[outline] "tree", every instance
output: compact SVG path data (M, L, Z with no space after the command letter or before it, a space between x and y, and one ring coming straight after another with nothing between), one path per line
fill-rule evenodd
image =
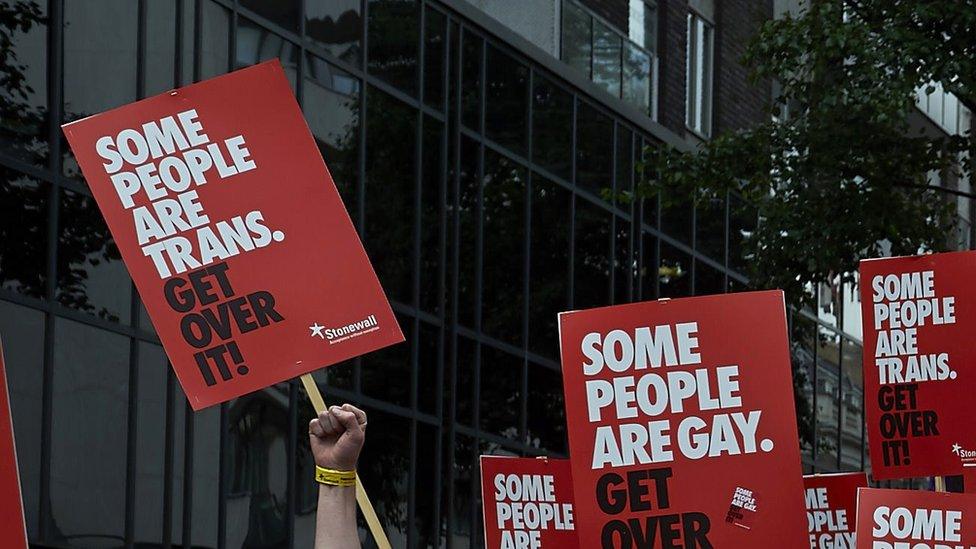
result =
M964 136L931 136L910 126L917 88L937 83L967 99L976 96L972 33L976 11L972 2L893 2L889 0L813 0L797 14L765 22L748 47L744 62L752 68L754 80L776 80L782 91L773 103L769 121L748 129L721 134L694 152L665 148L650 150L645 170L652 177L637 189L640 196L692 196L698 201L738 193L744 207L757 209L761 222L743 245L751 266L750 277L752 286L784 288L789 303L797 308L812 304L818 284L836 281L853 282L859 259L887 254L906 254L950 248L955 220L947 195L932 186L929 179L932 172L961 174L970 167L957 156L974 148ZM948 12L958 24L946 21Z

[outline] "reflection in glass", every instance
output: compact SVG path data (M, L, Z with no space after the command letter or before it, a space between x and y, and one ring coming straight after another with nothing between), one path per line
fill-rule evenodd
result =
M558 357L557 326L557 314L569 307L570 251L570 236L572 217L572 196L570 191L535 174L532 183L530 266L529 349L534 353L554 359Z
M213 2L204 2L202 6L202 14L201 23L206 31L200 36L200 75L202 79L208 78L226 73L229 68L229 40L231 20L231 15L230 11ZM238 30L238 48L237 67L243 66L240 36L254 35L244 30L250 23L242 17L239 21ZM294 86L294 63L297 59L297 54L293 53L294 58L289 65L289 58L282 56L282 62ZM259 60L269 59L277 54L260 58ZM256 60L245 64L253 64Z
M119 254L93 198L64 189L61 194L59 220L57 280L57 300L62 304L112 321L128 323L130 319L131 299L131 282Z
M459 434L455 438L453 453L450 457L453 468L453 486L449 487L453 490L453 507L450 511L453 517L453 529L449 534L451 541L451 547L468 549L478 543L475 533L475 524L480 522L480 513L475 500L475 494L481 491L477 481L481 478L477 468L478 448L474 438Z
M643 301L657 298L659 273L658 252L658 239L654 234L644 231L641 236L641 244L642 250L639 264L640 274L640 282L641 292L640 297Z
M47 34L46 9L34 3L6 3L4 9L10 16L0 21L0 34L9 39L9 46L0 48L0 73L4 75L0 85L0 147L7 154L35 165L43 166L47 163L48 145L47 74L46 41Z
M246 19L241 18L237 27L236 55L235 59L236 67L240 68L278 57L293 89L297 76L297 65L299 61L300 51L296 45L273 33L269 32ZM220 69L220 60L216 59L214 63L217 67L218 73L225 72L226 63ZM222 51L216 45L213 51L217 52Z
M417 408L422 412L434 415L437 407L438 390L442 384L439 377L439 366L443 357L441 352L443 336L442 330L437 326L421 321L418 342L418 356L417 373L418 385Z
M410 526L416 537L415 547L422 549L441 547L435 527L435 518L437 495L434 487L440 475L438 465L437 446L438 432L436 427L418 421L415 452L413 459L416 469L414 512L414 523Z
M146 96L152 96L176 87L174 80L175 74L175 59L176 11L177 5L173 2L146 2L146 66L153 69L145 71Z
M456 380L455 384L457 393L456 404L455 421L460 424L471 427L475 426L475 394L477 387L475 381L477 368L478 352L477 344L472 340L458 335L457 342L457 349Z
M388 296L405 303L412 302L413 259L414 255L413 241L416 151L415 146L417 120L415 110L375 88L369 88L367 96L367 111L366 130L369 137L366 148L365 247Z
M794 391L797 396L795 400L800 443L805 470L812 467L813 460L814 430L814 411L815 351L815 343L816 331L814 323L800 314L793 312L791 326L791 353Z
M305 29L306 35L332 55L349 63L358 66L361 59L361 43L362 25L360 0L306 0L305 13L306 20Z
M527 443L531 446L545 450L548 455L564 454L566 450L566 435L561 372L555 369L530 363L528 373L528 392Z
M666 192L661 196L661 208L660 217L661 231L670 236L690 246L692 242L693 232L693 211L694 207L693 200L686 193Z
M526 173L524 168L491 151L486 151L483 196L483 221L484 255L482 304L483 312L483 328L486 333L508 343L519 345L522 339L524 292L523 286L524 274L525 208Z
M586 200L578 198L576 202L575 220L574 273L574 296L573 309L580 309L610 305L611 273L610 255L611 245L611 214L605 210Z
M633 291L632 281L636 273L636 264L631 255L631 222L617 216L615 220L613 269L614 277L614 303L625 303L632 301Z
M518 440L520 431L520 421L522 402L522 374L524 366L523 359L491 347L482 345L481 350L480 381L480 426L483 431L512 440Z
M369 0L368 9L368 69L370 73L378 76L399 89L411 95L417 95L419 35L419 10L417 0Z
M572 95L543 76L536 74L534 77L532 135L532 142L533 161L554 174L568 181L571 179L572 121Z
M622 38L610 27L595 19L593 19L593 69L592 80L616 97L621 97L621 66Z
M484 40L465 27L463 34L461 57L461 105L462 123L469 128L481 132L481 113L480 109L481 97L481 68L483 56Z
M69 539L81 537L87 545L111 546L123 538L125 517L125 474L127 433L124 427L128 413L129 340L125 337L76 322L58 318L55 326L53 388L51 429L56 435L51 438L50 524L54 526L53 539Z
M300 0L240 0L241 7L248 9L291 32L297 32L299 24L300 4Z
M842 413L840 458L842 470L862 470L862 449L864 441L864 396L862 362L863 352L862 346L845 339L842 342L842 355L840 387L841 391L841 405Z
M166 426L166 388L169 366L166 356L161 346L149 343L138 342L137 405L136 416L140 427L136 429L136 469L135 488L136 510L135 517L138 542L162 544L163 538L161 519L163 515L165 438L160 428L147 428L143 426Z
M561 49L560 58L569 65L589 78L591 74L592 28L592 17L573 2L563 0L562 5L562 16Z
M303 108L306 119L348 212L355 222L358 218L357 195L360 111L360 81L348 73L339 69L320 58L309 54L306 58L306 79L303 94Z
M701 260L696 260L695 265L695 295L709 295L725 293L726 288L725 273L712 267Z
M756 209L746 204L744 200L733 193L730 197L729 220L729 268L740 273L748 273L748 266L752 259L747 253L747 243L754 233L756 229L758 218Z
M527 100L528 68L490 44L487 51L486 78L486 131L487 137L509 148L516 153L524 155L525 151L527 131Z
M0 288L17 292L30 297L41 298L45 295L47 279L46 275L48 232L48 210L51 192L50 185L0 165Z
M635 106L643 112L648 113L651 106L650 102L651 74L652 61L650 55L624 40L622 90L622 98Z
M659 293L658 297L663 298L687 297L691 295L691 269L692 263L691 256L663 240L660 244L660 262L657 271Z
M606 191L612 190L611 174L612 168L612 151L614 146L613 133L613 121L609 118L587 103L581 101L578 105L577 124L577 164L576 185L588 191L599 197Z
M479 200L481 184L479 176L479 145L463 135L461 139L460 160L456 204L450 202L452 213L457 216L456 222L458 229L458 260L456 264L458 283L457 294L458 322L470 327L474 326L476 291L476 273L478 265L477 250L478 236Z

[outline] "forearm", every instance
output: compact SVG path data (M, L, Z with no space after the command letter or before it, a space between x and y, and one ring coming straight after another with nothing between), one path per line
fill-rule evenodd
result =
M357 505L355 496L356 488L322 485L320 483L316 524L315 549L360 549L360 545L356 520Z

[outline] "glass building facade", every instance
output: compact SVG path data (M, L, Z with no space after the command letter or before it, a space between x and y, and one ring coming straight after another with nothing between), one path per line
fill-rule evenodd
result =
M0 123L0 328L7 364L30 541L38 547L311 547L317 493L305 430L313 412L297 382L286 383L198 413L192 413L59 128L61 123L274 57L280 60L400 321L407 342L315 374L328 400L356 402L370 412L370 432L359 470L395 547L481 547L478 454L566 455L566 437L556 336L556 312L629 301L727 292L746 288L744 245L757 219L737 212L735 196L695 207L686 199L619 201L643 175L637 168L645 148L663 145L643 121L627 120L601 95L574 85L556 58L544 63L512 46L496 28L471 18L458 2L427 0L46 0L2 7L18 13L8 29L11 56L1 57L3 111ZM793 315L794 348L807 470L859 469L865 464L859 342L813 315Z

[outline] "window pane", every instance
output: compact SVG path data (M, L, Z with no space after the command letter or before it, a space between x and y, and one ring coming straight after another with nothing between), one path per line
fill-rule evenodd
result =
M726 288L725 273L707 264L702 261L698 260L695 265L695 295L708 295L725 293Z
M360 80L315 56L307 55L306 83L304 87L303 106L305 117L347 209L354 221L358 216L357 196L360 111Z
M475 382L478 352L477 343L463 336L457 336L457 345L456 386L457 395L455 418L456 422L465 426L474 427L475 423L475 393L477 386Z
M417 95L419 33L419 10L417 0L369 0L368 11L368 68L371 73L379 76L394 86L411 95Z
M135 513L135 538L138 542L161 544L163 540L161 519L163 512L165 439L164 431L150 426L164 426L166 421L166 388L169 366L167 358L161 346L149 343L138 342L138 386L136 446Z
M560 371L536 364L530 364L528 372L528 392L527 443L531 446L543 449L552 454L564 454L566 450L566 436L562 382L562 377Z
M479 144L465 137L461 137L460 170L456 201L456 205L452 203L452 210L456 210L458 231L458 260L456 264L458 283L458 322L469 327L474 327L475 303L478 298L475 294L478 263L477 253L478 245L479 196L481 185L479 174Z
M5 59L3 64L4 81L0 89L0 145L4 152L41 167L46 164L48 152L47 134L49 121L47 115L47 30L45 5L36 11L25 9L21 11L26 29L4 25L4 36L9 38L11 45L0 52ZM16 62L9 62L12 55L16 55Z
M574 292L573 309L581 309L610 305L610 284L611 214L605 210L584 199L577 198L575 215Z
M621 61L622 41L621 36L608 26L594 19L593 24L593 82L599 85L616 97L620 97L621 91Z
M533 104L533 161L556 175L569 181L571 177L570 169L572 141L572 110L573 100L572 95L537 73L534 79Z
M416 537L415 548L422 549L444 547L439 542L436 527L436 511L437 493L434 488L441 473L438 468L437 451L438 429L432 426L418 421L416 446L413 461L416 470L414 512L414 521L412 528Z
M532 184L531 242L530 249L531 264L530 268L529 349L543 356L555 359L558 355L557 326L557 313L569 309L570 247L570 233L572 210L572 197L570 191L535 174Z
M368 490L384 529L395 547L405 547L408 524L408 512L407 508L411 449L410 439L411 423L409 419L373 409L366 409L370 419L369 444L364 446L359 462L358 471L364 487ZM359 512L360 533L365 531L365 522Z
M486 151L483 202L484 271L482 304L483 310L483 328L485 332L505 342L517 345L522 342L524 293L525 199L525 169L492 151Z
M152 68L145 71L146 87L146 95L151 96L174 88L175 66L176 2L146 2L147 11L146 46L146 66Z
M862 347L848 340L842 340L841 386L842 416L842 427L841 466L843 470L861 470L862 464L862 446L864 442L864 419L863 415L864 405L863 375L862 366Z
M591 27L592 17L571 1L563 1L562 8L561 59L568 64L589 78L591 74L591 60L592 54Z
M297 33L299 24L300 4L299 0L240 0L241 7L249 9L274 23L283 27L287 30Z
M751 257L747 255L747 245L756 228L758 217L756 210L736 195L731 195L729 229L729 268L741 273L747 273Z
M420 321L420 330L418 340L418 363L417 367L418 387L418 394L417 407L422 413L436 414L436 402L442 389L443 384L439 382L438 374L442 360L442 353L441 353L443 334L440 327Z
M481 113L480 109L481 93L481 71L484 41L478 36L465 28L463 36L461 70L462 85L461 94L462 124L476 131L481 131Z
M47 279L46 275L48 236L48 214L51 192L50 185L0 165L0 288L37 298L45 297Z
M241 18L239 22L237 34L236 66L240 68L278 57L288 78L294 90L297 76L297 64L299 60L299 48L291 42L284 39L278 35L267 31L246 19ZM214 64L219 68L221 60L217 59ZM224 72L221 68L219 72Z
M661 241L660 246L660 262L657 271L659 291L659 298L669 297L667 298L685 297L691 295L691 256L668 243Z
M813 386L815 362L815 343L816 331L813 323L799 314L793 313L792 318L791 333L791 352L794 390L796 395L796 411L801 448L805 472L812 468L813 456L814 433Z
M513 440L519 439L522 398L521 390L522 384L523 359L488 346L482 346L480 376L481 399L480 404L480 419L481 429L489 433Z
M64 2L64 21L63 122L72 121L123 105L136 99L136 83L137 3L126 0L99 0L92 2ZM81 178L81 173L65 140L63 150L63 172L65 176ZM104 82L111 82L112 86L105 86Z
M405 407L410 407L411 376L412 372L410 347L414 344L411 335L413 328L413 320L398 315L397 319L406 340L403 344L387 347L363 356L362 361L362 390L363 394Z
M690 246L692 242L693 230L693 202L690 197L677 191L670 192L666 191L661 199L661 231L670 236Z
M658 239L654 234L644 231L641 236L642 241L641 245L642 249L639 266L640 270L640 276L641 292L640 297L643 301L657 298L657 292L659 273L658 250Z
M635 269L631 256L631 223L623 218L617 217L615 221L613 270L614 274L614 303L623 303L632 301L632 279Z
M226 73L229 69L229 30L231 22L230 11L212 2L208 1L203 3L202 10L202 24L206 32L202 33L200 58L201 76L204 79ZM289 65L289 57L281 56L283 64L290 77L290 81L294 84L294 62L297 58ZM246 19L241 19L239 29L243 29L248 23ZM259 60L269 59L280 54L276 52ZM240 38L238 38L238 46L240 51ZM237 36L246 35L243 31Z
M698 206L696 220L696 250L719 262L724 264L725 258L725 200L720 198L711 198L701 202Z
M413 242L415 179L415 167L416 111L375 88L370 88L367 97L367 134L369 138L366 149L366 194L365 247L389 298L406 303L412 302L412 290L414 249Z
M527 98L528 68L489 44L487 53L486 86L486 133L489 138L511 149L516 153L524 155L527 135Z
M456 435L453 453L449 455L453 468L453 486L446 487L453 491L454 496L453 507L451 511L453 518L453 527L449 535L452 542L451 547L462 549L469 549L476 546L481 547L475 532L475 525L481 521L475 517L480 517L480 508L476 507L474 498L476 492L480 492L480 475L477 468L477 456L478 448L473 438L463 435Z
M597 196L602 196L603 190L611 190L612 151L614 145L613 138L613 123L611 119L584 102L579 102L578 111L577 169L576 182L579 187L588 191Z
M444 96L446 39L447 18L440 12L428 7L425 12L425 16L424 81L424 95L425 103L439 110L442 108Z
M306 0L306 35L319 45L336 57L358 66L361 59L361 43L362 25L360 0Z
M629 37L636 44L650 51L655 51L657 48L657 4L652 0L629 0L629 19L628 23Z
M125 337L79 323L58 318L55 329L52 421L51 460L51 517L64 537L84 536L86 543L114 544L123 537L125 513L125 476L126 458L129 340Z
M86 195L65 190L61 193L58 250L58 264L57 299L63 305L89 313L108 320L126 323L130 322L131 296L131 281L114 242L93 199Z
M420 262L420 305L422 309L435 314L441 313L442 301L445 296L443 288L443 255L442 234L446 224L444 204L446 194L443 166L442 168L444 127L443 123L428 116L424 118L421 188L421 218L420 229L421 233Z
M2 340L5 370L7 381L27 529L30 538L35 540L38 535L38 508L41 453L43 365L45 345L44 336L44 314L39 311L0 300L0 340Z
M647 113L650 106L650 92L651 60L650 56L630 43L626 43L624 53L622 98L636 107L643 112Z

